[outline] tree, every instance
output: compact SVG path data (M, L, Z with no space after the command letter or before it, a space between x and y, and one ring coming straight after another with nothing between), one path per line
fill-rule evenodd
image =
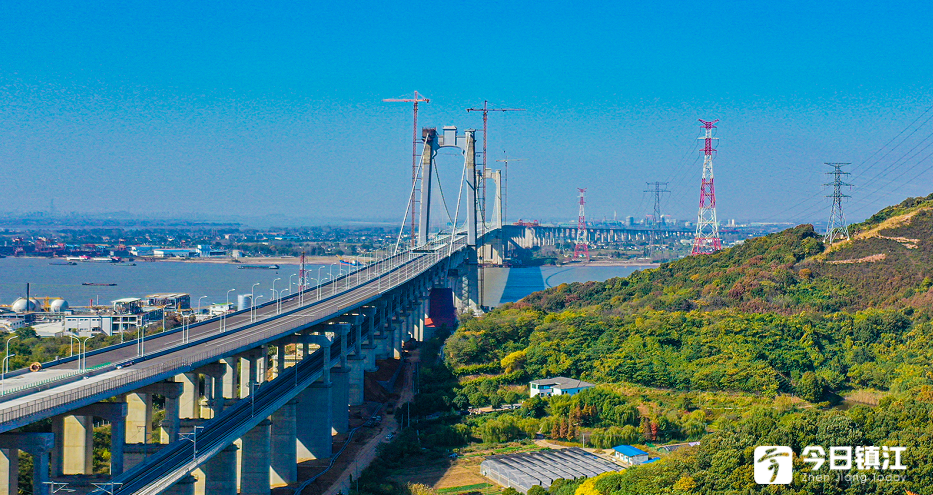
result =
M541 486L539 485L534 485L527 490L527 495L547 495L548 491Z

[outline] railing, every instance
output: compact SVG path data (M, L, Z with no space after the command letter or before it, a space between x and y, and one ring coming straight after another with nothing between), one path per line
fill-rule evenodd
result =
M0 410L0 424L27 418L55 408L123 388L138 385L141 381L150 383L176 375L180 369L192 369L226 356L246 346L278 337L295 329L325 320L341 312L342 306L338 301L330 300L323 301L319 296L317 301L306 306L273 316L263 321L249 323L208 336L195 344L231 336L231 342L219 344L197 354L180 356L165 362L126 371L113 377L54 394L23 404ZM345 295L358 291L356 300L344 301L343 308L403 284L439 262L448 255L446 248L458 250L466 245L462 238L454 241L452 246L436 241L420 248L433 250L432 253L413 253L409 251L386 259L383 263L390 262L389 267L381 267L377 264L349 273L345 277L357 274L358 283L338 295ZM336 284L333 288L332 299L338 296ZM259 326L266 327L260 331L246 332ZM299 297L296 293L284 301ZM331 283L338 284L342 278L338 278ZM376 279L376 286L367 287ZM123 363L109 364L115 368ZM176 352L180 347L169 352ZM77 374L86 373L78 370Z

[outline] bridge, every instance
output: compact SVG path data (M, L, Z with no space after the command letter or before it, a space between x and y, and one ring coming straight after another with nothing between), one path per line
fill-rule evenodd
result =
M424 185L416 235L409 247L336 278L269 302L155 335L138 334L134 340L43 364L41 371L20 370L6 375L0 401L0 495L17 493L20 450L33 458L32 494L50 495L63 488L98 494L269 494L271 488L298 484L297 463L332 457L332 435L348 432L349 409L364 402L364 372L377 370L377 361L402 357L405 341L431 339L430 300L450 298L448 305L464 311L478 308L479 298L478 269L485 245L501 237L501 213L495 222L486 222L482 191L488 174L476 165L475 131L446 127L442 136L432 129L425 129L423 167L418 179ZM464 157L463 186L467 195L466 225L445 233L429 232L431 172L436 151L444 146L460 149ZM93 427L107 422L111 425L109 476L102 480L93 474ZM152 431L154 403L164 404L165 417L158 432ZM161 441L150 443L156 433Z
M19 450L33 457L32 494L50 495L63 487L97 495L149 494L200 495L270 494L271 488L299 484L297 465L302 461L332 457L332 434L348 433L350 408L364 403L364 373L377 370L377 361L402 358L404 341L431 339L431 300L462 311L479 309L481 282L479 265L502 262L511 248L550 244L575 236L575 228L503 225L500 175L476 165L475 131L447 126L440 134L434 129L424 129L421 166L417 175L421 192L418 227L409 246L373 263L353 268L347 274L266 303L155 335L140 334L126 342L44 364L39 371L20 370L6 375L0 395L0 495L17 493ZM431 232L431 190L435 156L441 148L458 148L464 155L463 187L466 192L466 225L447 232ZM93 475L93 427L103 422L111 425L109 476L102 480ZM593 241L648 234L643 231L589 229ZM486 180L494 180L495 199L491 217L487 219L484 192ZM152 431L154 403L165 405L159 432ZM156 432L161 441L150 442Z

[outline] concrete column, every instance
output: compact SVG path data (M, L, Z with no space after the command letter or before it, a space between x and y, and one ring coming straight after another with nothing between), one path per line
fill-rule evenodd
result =
M150 393L132 393L126 394L127 414L125 423L126 427L126 439L127 443L147 443L152 434L152 397Z
M260 359L257 351L253 350L240 359L240 398L245 398L249 396L251 391L257 383L258 369Z
M185 373L177 376L175 381L183 383L182 392L179 401L179 418L193 419L200 418L200 401L199 378L197 373Z
M236 358L231 357L221 360L222 365L224 366L223 381L223 397L226 399L232 399L236 398Z
M349 368L348 401L350 406L355 406L362 405L364 400L364 371L365 361L362 355L352 355L348 357L347 363Z
M18 449L24 451L33 456L33 477L32 494L47 494L47 487L44 483L50 480L49 472L50 468L50 453L55 447L54 433L5 433L0 435L0 449L4 449L8 460L5 464L8 470L9 477L3 480L2 485L5 489L10 489L10 484L6 481L14 482L18 477ZM16 459L16 469L12 469L13 459ZM11 494L17 493L14 489Z
M195 484L196 480L195 477L189 474L184 476L169 488L162 492L163 495L195 495Z
M268 359L268 345L262 345L259 351L259 355L257 361L256 379L257 383L265 383L267 375Z
M332 457L332 421L331 414L332 408L331 397L332 387L331 383L317 382L307 387L300 395L300 402L298 407L296 441L298 463L311 459L324 459Z
M201 419L212 419L214 416L214 395L213 395L215 379L211 375L203 374L204 387L203 396L200 401L200 415Z
M361 346L362 354L364 361L363 369L367 372L373 372L377 371L376 358L377 345L369 343L366 343Z
M55 435L55 452L52 458L53 463L52 468L55 475L93 474L93 421L91 416L83 416L65 415L54 417L52 428Z
M18 495L19 455L19 449L14 448L12 449L0 449L0 495Z
M237 455L236 457L237 445L231 444L219 452L211 458L203 465L203 469L205 477L205 485L204 490L206 495L237 495Z
M242 437L242 450L241 480L240 495L270 495L270 476L271 436L271 422L266 418Z
M286 340L283 339L278 342L276 349L276 377L281 376L285 369L286 344Z
M42 490L47 490L47 484L50 480L49 469L50 471L50 460L51 456L49 451L45 451L33 455L33 494L42 493L47 493Z
M213 385L211 406L214 418L222 413L226 401L223 395L223 376L221 376L212 378Z
M124 420L111 421L111 451L110 468L111 476L116 476L124 473L124 452L126 441L125 436L126 428Z
M272 415L270 470L270 487L280 487L297 482L297 452L296 448L297 414L298 399L293 399L284 405Z
M172 443L178 440L180 427L180 396L177 394L166 394L165 407L165 417L161 424L161 443Z
M331 394L332 398L332 429L333 433L346 433L349 429L348 425L349 413L348 407L349 403L349 392L350 370L348 367L336 367L331 369L332 390Z

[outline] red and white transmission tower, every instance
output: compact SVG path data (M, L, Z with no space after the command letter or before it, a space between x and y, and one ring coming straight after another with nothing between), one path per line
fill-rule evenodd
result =
M717 138L712 137L712 130L719 119L710 122L699 119L705 130L704 144L704 160L699 203L699 210L695 238L691 255L710 254L722 248L716 213L716 205L712 157L715 150L712 147L712 140Z
M579 203L578 226L576 237L576 241L573 258L576 259L585 256L588 262L589 260L588 239L585 215L585 188L578 188L579 194Z
M410 200L410 215L411 219L410 230L410 244L413 248L416 243L416 227L417 219L416 215L419 210L418 204L420 196L420 189L418 186L418 174L417 161L418 155L417 150L417 146L421 139L419 138L417 122L418 116L418 102L430 102L429 98L425 98L416 91L414 91L414 98L396 99L383 99L384 102L409 102L413 103L413 130L412 153L412 190Z

